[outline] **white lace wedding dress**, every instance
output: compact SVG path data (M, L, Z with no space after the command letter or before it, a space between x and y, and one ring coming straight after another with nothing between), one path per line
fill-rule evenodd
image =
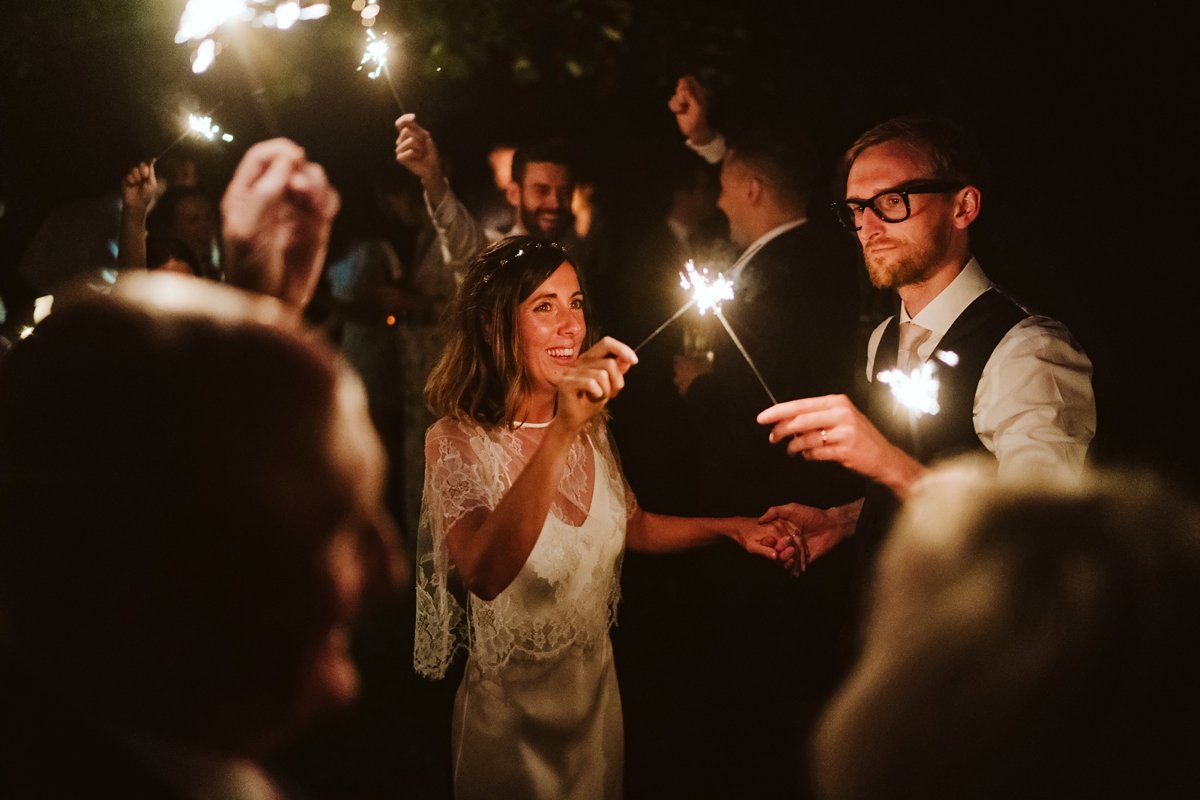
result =
M466 668L456 696L452 726L452 752L456 800L476 798L619 798L623 768L623 732L621 708L608 631L615 617L626 522L635 507L602 425L593 426L573 444L562 480L537 543L516 579L490 603L458 590L445 539L446 530L471 510L495 508L542 440L546 426L526 425L496 429L443 417L426 435L426 480L417 551L415 669L428 678L442 677L459 648L469 652Z

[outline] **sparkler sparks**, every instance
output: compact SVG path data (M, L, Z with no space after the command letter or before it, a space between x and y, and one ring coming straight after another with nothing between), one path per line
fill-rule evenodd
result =
M364 65L371 64L375 66L368 74L368 78L375 79L387 68L387 59L390 48L390 43L385 35L377 36L372 28L366 31L367 43L358 70L362 71Z
M894 399L903 407L916 417L937 414L940 409L938 398L939 381L933 376L933 364L927 362L907 375L901 369L890 369L879 373L877 379L890 387Z
M697 271L692 260L688 260L685 265L686 273L681 273L681 286L685 289L692 289L693 295L693 301L700 314L704 315L710 309L719 314L722 301L734 299L733 284L719 272L715 280L709 281L708 276L708 269Z
M366 32L366 45L358 67L359 72L367 65L373 65L373 69L368 72L368 77L374 80L381 74L383 74L395 101L402 114L405 109L392 80L388 61L391 48L391 44L386 33L377 35L373 29L368 28ZM379 6L369 6L374 9Z
M158 160L187 137L194 136L210 142L219 140L223 142L232 142L234 137L214 122L211 113L221 106L219 102L209 113L199 114L189 112L182 133L156 156L154 160Z
M907 374L899 369L891 369L880 372L876 378L890 387L894 399L915 418L925 415L936 415L940 409L938 398L940 382L934 377L935 365L931 359ZM940 350L935 352L935 358L950 367L956 366L958 362L957 353Z
M211 116L206 115L188 114L188 130L209 141L213 141L219 137L222 141L229 142L233 141L233 136L227 132L222 132L220 126L213 123Z
M317 19L326 16L330 10L329 2L302 2L298 0L188 0L180 19L180 25L175 37L175 43L197 42L192 58L192 72L201 73L210 67L221 47L220 38L223 30L241 24L285 30L290 28L298 21Z
M639 351L688 310L696 305L703 316L709 309L719 311L721 301L734 299L733 284L719 273L715 281L709 281L707 268L697 272L693 260L688 260L685 265L686 272L680 272L680 285L685 289L692 289L692 295L690 299L640 343L634 348L635 352Z
M707 269L696 270L693 260L688 260L685 265L685 272L680 272L680 285L685 289L690 289L692 294L691 298L635 348L635 353L646 345L671 323L694 305L702 316L711 310L721 323L773 404L778 402L742 343L721 311L722 301L734 299L733 284L719 272L714 280L709 278Z

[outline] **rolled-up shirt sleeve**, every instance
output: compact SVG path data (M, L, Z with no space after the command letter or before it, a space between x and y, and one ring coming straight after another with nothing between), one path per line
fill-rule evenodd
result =
M440 203L434 208L426 194L425 199L426 208L437 234L442 253L444 263L459 271L463 267L488 244L488 238L484 230L459 199L447 185L445 194Z
M998 344L984 368L974 401L974 427L983 445L996 456L1001 475L1045 467L1064 468L1077 473L1084 468L1087 451L1096 431L1096 411L1090 359L1062 323L1046 317L1032 316L1015 325Z

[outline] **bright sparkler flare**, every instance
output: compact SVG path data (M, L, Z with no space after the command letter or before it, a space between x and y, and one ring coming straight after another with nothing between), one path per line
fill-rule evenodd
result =
M376 79L387 66L387 60L390 48L390 44L386 35L376 35L373 29L367 29L366 33L367 41L366 47L358 68L360 72L366 64L371 64L375 67L367 75L372 79Z
M326 16L330 11L330 4L324 1L307 4L294 0L279 2L275 0L189 0L180 18L180 25L175 37L175 43L198 42L192 61L193 72L202 73L211 66L219 49L217 36L221 29L237 23L248 23L255 27L267 27L282 30L290 29L297 21L316 19Z
M211 116L188 113L188 132L193 133L209 141L213 141L219 138L227 143L233 140L233 136L227 132L222 132L220 126L213 123Z
M734 296L732 283L719 272L715 280L708 280L708 269L696 270L693 261L689 259L685 265L686 273L680 273L680 284L685 289L692 289L693 303L702 316L709 310L719 313L721 309L721 303L725 300L732 300Z
M897 402L916 417L924 415L936 415L940 410L938 396L940 383L934 376L934 364L928 361L907 374L899 369L890 369L879 373L877 379L890 387L893 396ZM939 351L938 358L951 366L957 362L957 355L951 352Z

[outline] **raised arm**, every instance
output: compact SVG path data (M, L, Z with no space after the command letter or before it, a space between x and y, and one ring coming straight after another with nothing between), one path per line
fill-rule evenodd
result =
M709 93L693 75L686 75L678 79L674 93L668 102L668 108L674 115L678 126L685 139L685 143L710 163L717 163L722 160L725 150L724 138L711 126L709 118Z
M467 209L450 189L435 141L429 131L418 124L414 114L404 114L396 120L397 137L395 149L396 161L420 179L425 195L427 209L438 235L445 263L456 266L465 264L487 245L487 238L482 228Z
M492 600L516 578L536 544L563 475L569 450L591 419L600 413L624 385L624 373L638 360L632 350L622 343L607 337L579 357L575 365L564 374L558 385L557 412L540 445L509 489L492 509L478 508L468 513L447 530L447 544L451 559L469 590L484 600Z
M340 195L329 183L322 166L307 160L304 150L289 139L277 138L255 144L249 149L238 166L221 202L226 273L231 284L278 298L296 309L303 309L311 299L324 265L332 223L340 206Z
M147 268L146 226L148 215L160 194L153 161L139 163L128 172L122 182L122 200L117 259L120 268Z

